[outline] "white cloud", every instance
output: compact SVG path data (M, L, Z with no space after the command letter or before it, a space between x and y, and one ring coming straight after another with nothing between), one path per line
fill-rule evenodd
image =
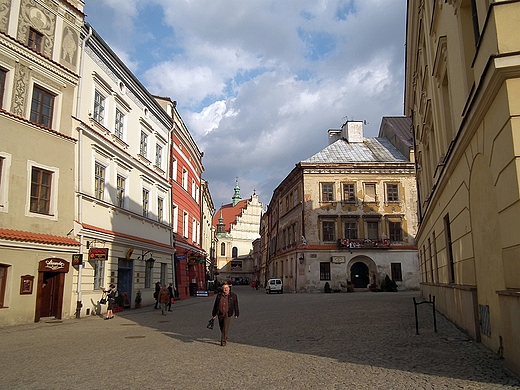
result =
M92 11L92 23L106 41L117 47L116 51L152 93L178 100L178 109L199 147L204 153L205 177L209 182L215 205L230 202L236 178L238 175L243 197L248 197L255 188L263 203L268 203L273 190L298 162L316 153L327 145L327 129L340 127L346 119L367 120L365 136L377 136L382 115L402 115L406 0L306 0L290 1L268 0L227 0L223 2L178 0L173 4L172 0L102 0L105 9L99 10L86 1L87 14ZM162 9L164 14L149 14Z

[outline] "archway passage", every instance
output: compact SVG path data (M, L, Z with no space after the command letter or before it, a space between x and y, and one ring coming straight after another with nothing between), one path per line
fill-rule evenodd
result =
M366 288L369 284L369 268L365 263L361 262L357 262L352 265L350 270L351 276L351 280L355 288Z

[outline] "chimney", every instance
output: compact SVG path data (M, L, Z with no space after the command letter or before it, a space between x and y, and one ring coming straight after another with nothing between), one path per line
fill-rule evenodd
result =
M342 130L340 129L329 129L328 132L328 145L330 145L337 141L337 140L341 139L342 134Z
M347 142L352 143L363 143L363 121L347 121L342 128L342 136Z

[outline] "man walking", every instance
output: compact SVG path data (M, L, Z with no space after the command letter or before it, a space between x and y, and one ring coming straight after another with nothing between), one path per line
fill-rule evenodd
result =
M219 327L221 331L221 346L225 346L228 338L228 333L231 317L234 315L237 319L239 315L239 308L237 294L230 292L230 287L226 282L222 288L222 292L217 294L212 312L212 317L215 318L218 316Z
M168 290L165 285L163 285L158 294L158 302L160 303L161 307L161 311L162 315L166 315L167 306L169 301L170 301L170 294Z

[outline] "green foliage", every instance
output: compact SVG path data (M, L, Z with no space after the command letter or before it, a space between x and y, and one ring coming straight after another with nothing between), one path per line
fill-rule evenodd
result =
M382 291L391 292L397 292L397 285L392 279L391 280L387 274L384 280L381 284L381 289Z
M141 304L142 300L141 293L139 289L136 294L135 303L136 304Z

